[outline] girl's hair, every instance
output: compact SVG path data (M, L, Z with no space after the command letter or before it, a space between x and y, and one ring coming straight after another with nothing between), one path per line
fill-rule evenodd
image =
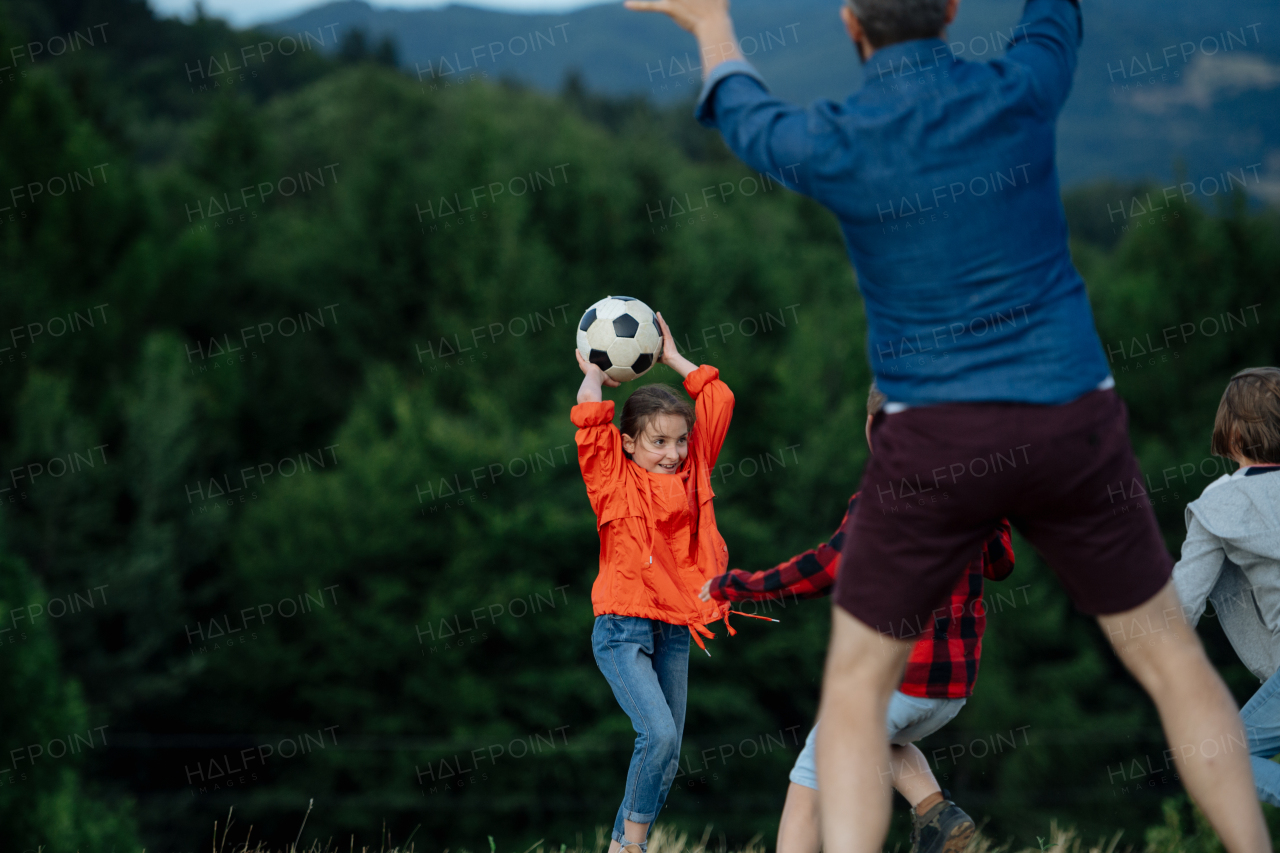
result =
M1216 414L1211 442L1211 450L1214 455L1228 457L1235 453L1259 462L1280 464L1280 367L1257 367L1243 370L1233 376L1223 394Z
M887 401L887 397L877 386L874 380L870 384L868 395L867 404L867 414L872 417L881 410Z
M635 391L626 401L623 407L620 431L636 440L646 429L655 416L666 414L677 415L683 418L688 429L692 430L695 420L695 414L692 406L671 387L660 382L643 386Z

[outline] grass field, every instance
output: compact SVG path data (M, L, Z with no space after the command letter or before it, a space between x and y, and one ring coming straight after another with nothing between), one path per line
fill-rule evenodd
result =
M1045 837L1037 839L1037 846L1016 845L1011 841L1001 841L979 832L965 853L1222 853L1223 847L1198 810L1189 810L1184 799L1165 800L1162 825L1148 829L1143 839L1125 838L1120 831L1109 837L1090 839L1082 837L1072 828L1051 824ZM499 850L490 837L487 844L476 848L441 848L426 841L409 839L403 844L392 844L388 837L376 845L357 845L353 837L344 844L338 839L312 840L282 849L252 842L252 827L236 842L228 838L235 830L235 821L229 818L221 829L215 824L212 853L605 853L608 848L608 828L598 826L587 841L581 833L571 844L540 840L523 849ZM710 825L699 835L659 825L650 834L648 853L771 853L774 839L754 838L744 846L729 846ZM1274 837L1280 837L1280 810L1263 806ZM886 848L886 853L910 853L906 845Z

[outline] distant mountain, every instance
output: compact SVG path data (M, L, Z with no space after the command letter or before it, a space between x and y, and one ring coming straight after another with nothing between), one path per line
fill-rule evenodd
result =
M1072 95L1059 126L1059 163L1064 185L1107 177L1125 180L1152 178L1170 185L1179 170L1207 194L1218 183L1245 181L1252 193L1280 201L1280 10L1274 0L1238 0L1226 5L1192 0L1126 0L1122 3L1084 2L1086 36ZM459 6L420 10L376 9L359 0L343 0L264 26L282 32L364 30L374 43L387 36L397 44L402 66L425 86L464 85L508 76L545 90L559 89L569 71L577 69L590 89L607 94L644 94L661 103L693 98L700 86L700 67L694 40L663 16L639 14L610 3L557 14L517 14ZM735 0L733 10L742 48L779 96L800 102L845 96L861 84L860 64L839 23L835 0ZM965 58L979 58L1003 52L1021 13L1022 0L966 0L948 36Z

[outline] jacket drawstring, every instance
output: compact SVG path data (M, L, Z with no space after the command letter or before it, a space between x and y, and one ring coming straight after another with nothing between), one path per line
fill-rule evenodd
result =
M698 633L708 638L714 639L715 635L702 624L689 624L688 627L695 644L700 648L710 657L710 654Z
M708 638L714 639L716 635L702 623L687 625L692 637L697 646L710 656L710 652L708 651L699 634ZM726 609L723 615L723 620L730 636L735 636L737 632L729 622L729 613L774 622L780 622L780 619Z
M743 611L729 610L726 611L725 620L727 626L728 624L728 613L732 613L737 615L769 621L777 623L781 621L779 619L747 613ZM734 633L731 628L730 633Z

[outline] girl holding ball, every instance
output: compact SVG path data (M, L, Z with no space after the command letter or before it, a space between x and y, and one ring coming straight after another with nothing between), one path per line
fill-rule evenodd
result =
M702 601L697 593L705 582L728 568L727 547L716 526L709 480L732 418L734 396L711 365L696 366L679 354L666 322L657 314L664 341L660 361L679 374L694 406L666 384L649 384L636 389L623 405L620 428L613 423L615 403L602 400L602 387L620 385L575 350L584 377L572 413L580 466L600 537L600 566L591 594L595 619L592 641L595 660L637 733L622 800L614 823L609 853L647 853L647 832L665 801L677 770L685 715L690 637L705 651L701 636L714 637L705 625L723 617L728 628L728 603Z

